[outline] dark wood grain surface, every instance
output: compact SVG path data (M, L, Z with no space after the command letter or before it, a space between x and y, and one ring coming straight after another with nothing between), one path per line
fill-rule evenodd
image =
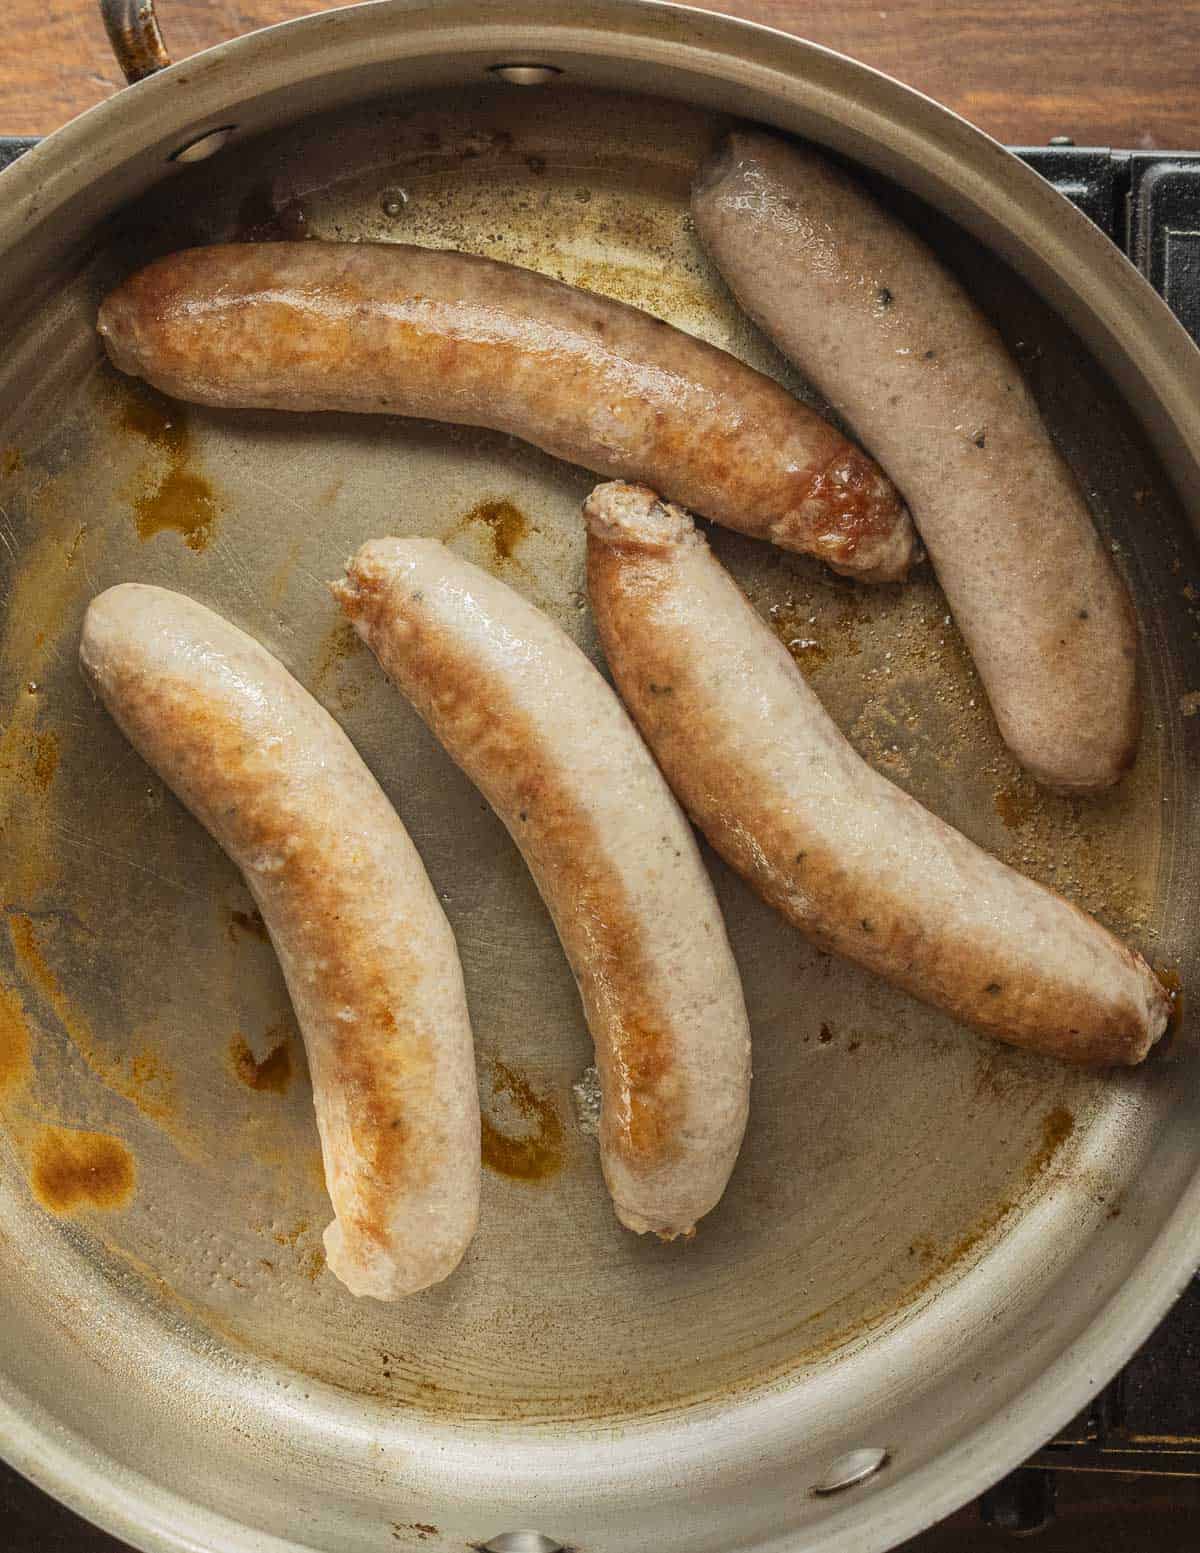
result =
M1057 134L1071 135L1077 143L1147 148L1200 148L1200 0L868 0L727 0L709 7L792 31L861 59L942 100L1005 142L1038 144ZM118 89L120 79L99 21L96 0L0 0L0 133L44 134ZM175 59L243 32L321 8L317 0L157 0L161 26Z

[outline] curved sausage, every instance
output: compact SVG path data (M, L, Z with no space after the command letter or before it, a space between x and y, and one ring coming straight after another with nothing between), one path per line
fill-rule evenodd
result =
M241 868L279 956L307 1051L329 1195L336 1217L324 1234L328 1266L354 1294L391 1300L444 1279L457 1266L476 1228L480 1183L480 1123L471 1031L454 937L419 857L392 806L338 725L263 646L203 606L162 588L125 583L96 597L86 613L80 650L84 672L126 736Z
M1077 907L992 858L868 766L842 737L788 653L709 551L687 514L643 488L607 484L587 500L589 590L605 653L621 693L679 799L719 853L808 937L987 1034L1081 1064L1136 1064L1163 1031L1169 1010L1167 995L1146 963Z
M1035 778L1066 792L1101 789L1115 782L1134 759L1139 728L1135 622L1130 600L1094 527L1078 484L1051 442L1021 375L993 327L928 249L847 176L820 156L760 133L737 133L701 172L692 195L697 231L743 307L843 415L902 490L986 689L1004 740Z
M690 828L616 697L591 663L556 625L504 584L430 539L372 540L348 563L346 580L333 588L343 608L387 672L499 815L525 858L554 922L577 983L596 1052L603 1101L600 1128L601 1163L619 1220L631 1229L671 1238L686 1234L720 1199L738 1152L747 1117L751 1046L740 980L716 900Z
M482 426L512 434L603 475L649 480L724 525L821 557L841 571L873 581L903 576L914 546L911 523L889 482L835 428L766 377L731 356L638 310L528 271L471 255L406 246L306 243L216 246L176 253L135 274L102 303L98 326L114 364L176 397L220 406L391 413Z

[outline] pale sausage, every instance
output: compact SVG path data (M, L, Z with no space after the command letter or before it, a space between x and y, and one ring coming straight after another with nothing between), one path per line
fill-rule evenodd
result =
M819 154L760 132L736 133L699 175L692 200L697 232L744 308L831 402L896 483L909 505L953 614L974 659L1005 742L1035 777L1057 790L1084 791L1108 787L1133 762L1139 728L1135 622L1130 599L1096 530L1078 484L1051 441L1021 374L990 322L925 245L846 174Z
M741 985L716 900L690 827L609 685L563 631L505 584L430 539L372 540L348 563L346 580L333 588L343 608L388 673L498 814L520 849L552 917L578 985L595 1048L602 1092L601 1163L619 1220L632 1229L669 1238L686 1234L719 1201L736 1158L747 1118L750 1045Z
M452 932L414 846L387 798L339 726L281 664L256 641L202 605L163 588L126 583L97 596L86 613L80 650L84 672L123 732L240 867L279 956L307 1051L327 1185L336 1219L324 1232L328 1266L353 1293L388 1301L446 1278L458 1264L476 1228L481 1172L478 1094L464 984Z

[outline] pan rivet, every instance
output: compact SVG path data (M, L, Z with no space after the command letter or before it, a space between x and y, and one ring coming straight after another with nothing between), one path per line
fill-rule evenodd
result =
M878 1447L863 1447L848 1452L831 1463L823 1479L812 1487L811 1492L820 1496L831 1495L859 1484L879 1471L890 1460L890 1454L886 1449Z
M519 1530L508 1532L502 1532L483 1545L483 1553L564 1553L563 1545L551 1538L537 1531L531 1530Z
M1051 137L1048 143L1050 147L1074 147L1075 142L1072 137L1065 135L1056 135Z
M236 129L236 125L227 125L207 132L188 142L171 154L169 160L186 163L199 162L213 155L223 147Z
M563 72L557 67L539 64L523 63L496 64L490 68L490 72L513 84L528 86L545 84Z

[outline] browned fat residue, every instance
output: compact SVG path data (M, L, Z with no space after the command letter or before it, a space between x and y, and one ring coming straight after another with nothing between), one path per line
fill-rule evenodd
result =
M31 1041L24 1011L15 997L6 989L0 987L0 1094L7 1092L25 1078L31 1070Z
M322 1246L315 1246L307 1249L301 1255L299 1264L301 1273L311 1281L315 1281L326 1265L325 1253Z
M9 447L0 454L0 472L6 477L11 476L21 471L24 462L21 450L16 447Z
M1000 1199L989 1207L976 1222L948 1246L940 1246L929 1236L918 1237L910 1244L910 1254L917 1256L929 1269L923 1278L904 1292L900 1304L908 1303L970 1254L1016 1207L1022 1191L1044 1174L1060 1149L1075 1130L1074 1115L1065 1107L1059 1106L1050 1110L1043 1119L1041 1141L1022 1169L1022 1176L1013 1193Z
M208 481L186 467L193 448L188 414L182 405L166 401L144 389L126 391L119 419L121 429L142 436L165 457L166 466L132 502L138 536L144 541L165 530L179 531L185 544L197 553L205 549L211 538L217 515L216 497Z
M392 1534L394 1540L401 1540L406 1532L415 1532L419 1541L425 1541L440 1534L437 1526L430 1523L392 1523Z
M339 665L363 652L364 644L350 622L342 620L327 632L318 649L310 688L316 691ZM338 700L343 710L348 710L358 698L361 687L353 682L342 682L337 689Z
M175 1107L171 1092L173 1076L161 1056L148 1049L127 1057L113 1058L98 1045L85 1022L80 1018L54 970L46 960L34 921L26 914L12 913L8 919L8 928L16 955L30 979L42 991L82 1058L101 1081L151 1119L162 1122L174 1117Z
M67 568L73 567L77 559L81 547L89 531L89 525L81 524L77 529L75 535L68 545L65 555L65 564Z
M1155 966L1153 971L1159 982L1168 994L1169 1002L1169 1011L1167 1024L1159 1044L1161 1046L1169 1045L1179 1033L1184 1018L1184 996L1181 977L1177 967Z
M240 935L250 936L264 942L269 942L269 936L264 920L256 909L249 912L234 910L230 912L229 935L235 942Z
M803 671L822 667L835 658L856 656L862 651L857 626L869 624L869 617L861 615L852 607L843 608L835 616L817 615L813 608L790 596L769 606L767 620L773 632L788 650Z
M564 1128L553 1102L537 1095L525 1078L500 1061L493 1059L491 1063L493 1092L506 1097L522 1121L528 1124L530 1131L514 1136L503 1130L485 1114L481 1119L481 1151L483 1164L495 1173L523 1181L541 1181L556 1173L562 1167Z
M516 546L528 533L530 524L523 512L513 503L503 498L480 501L461 518L456 526L457 532L478 526L488 531L495 561L501 563L511 560Z
M996 812L1008 829L1014 829L1028 822L1039 810L1039 795L1032 785L1014 781L1012 785L998 789L994 795L993 801Z
M268 1031L268 1037L276 1037L275 1042L261 1059L256 1058L241 1033L235 1033L231 1041L229 1053L231 1067L238 1080L254 1091L281 1094L286 1091L292 1076L292 1062L290 1040L285 1026L282 1022Z
M1072 1112L1064 1106L1058 1106L1049 1111L1043 1119L1041 1144L1025 1165L1025 1178L1031 1182L1044 1172L1062 1146L1075 1131L1075 1121Z
M60 755L59 742L56 734L50 730L42 730L35 734L32 773L32 785L40 793L45 793L49 788L58 767Z
M846 1323L787 1360L787 1371L837 1351L853 1339L874 1330L918 1299L974 1251L1020 1204L1021 1196L1046 1170L1074 1130L1074 1117L1065 1106L1054 1106L1042 1119L1042 1140L1032 1153L1006 1196L1000 1197L947 1247L929 1235L916 1235L908 1245L908 1254L921 1265L921 1274L892 1297ZM801 1322L801 1328L819 1320L828 1311L815 1311Z
M300 1238L309 1228L309 1222L306 1218L297 1222L289 1232L275 1231L272 1236L276 1243L282 1246L294 1246Z
M351 623L342 620L327 632L318 649L313 674L313 682L316 686L340 663L364 651L364 644Z
M57 1000L62 993L57 978L44 957L36 933L33 920L25 914L15 913L9 916L9 932L18 957L31 977L51 1001Z
M27 718L14 715L0 743L0 770L10 774L15 784L40 795L48 791L58 767L60 755L59 736L51 729L31 730Z
M43 1206L56 1213L69 1213L80 1207L93 1207L111 1210L123 1206L133 1194L136 1175L134 1161L127 1147L119 1139L103 1133L48 1127L42 1131L34 1150L32 1181L34 1193Z

